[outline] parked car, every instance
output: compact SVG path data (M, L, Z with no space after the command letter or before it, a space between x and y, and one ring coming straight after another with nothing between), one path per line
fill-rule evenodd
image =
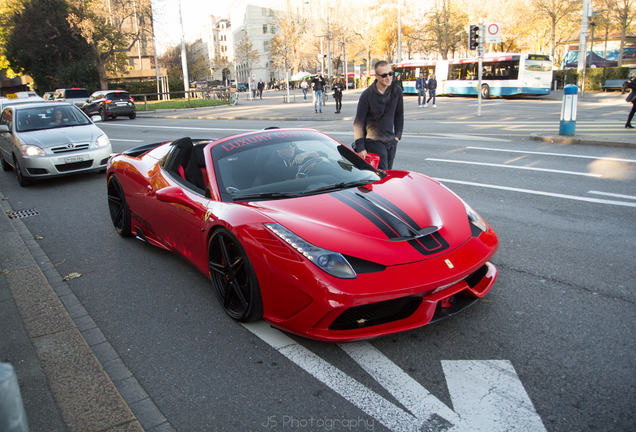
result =
M223 310L232 318L243 323L261 319L290 333L326 341L350 341L377 337L420 327L458 313L487 294L497 278L497 269L489 262L499 246L496 233L474 210L446 186L420 173L395 170L380 171L336 140L314 129L268 129L218 139L194 140L188 138L139 146L110 158L107 171L107 189L110 217L118 234L134 237L182 256L209 278Z
M82 106L82 110L89 116L99 114L103 121L120 116L126 116L132 119L136 119L136 109L133 98L125 91L121 90L101 90L93 93L85 104Z
M0 163L5 171L14 170L19 184L27 187L33 180L90 171L105 171L107 162L113 150L109 138L77 107L68 103L52 102L41 102L39 103L23 103L11 105L4 108L0 116Z
M62 88L56 90L53 97L55 101L67 102L72 103L77 106L81 108L86 101L88 100L89 96L88 91L84 88Z

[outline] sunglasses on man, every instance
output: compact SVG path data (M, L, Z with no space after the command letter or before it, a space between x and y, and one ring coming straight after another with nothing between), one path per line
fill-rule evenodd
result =
M386 78L388 76L394 77L394 72L392 71L387 73L381 74L376 74L377 77Z

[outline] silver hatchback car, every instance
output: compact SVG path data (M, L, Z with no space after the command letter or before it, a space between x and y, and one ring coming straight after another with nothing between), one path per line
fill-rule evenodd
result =
M112 148L109 138L80 109L70 103L50 102L18 104L5 107L0 116L0 163L5 171L14 169L20 186L27 186L35 179L59 176L89 171L105 171L107 162L112 152Z

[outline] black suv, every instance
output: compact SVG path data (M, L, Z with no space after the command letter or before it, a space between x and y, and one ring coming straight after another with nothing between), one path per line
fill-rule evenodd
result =
M101 90L93 93L88 100L82 107L83 110L89 117L96 114L100 115L103 121L120 116L127 116L131 119L136 119L136 109L133 98L125 91L121 90Z

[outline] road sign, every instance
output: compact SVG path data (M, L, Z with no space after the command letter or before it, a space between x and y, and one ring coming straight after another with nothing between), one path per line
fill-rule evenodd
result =
M501 43L501 24L497 22L492 22L490 23L486 23L485 28L485 43L490 44L497 44Z

